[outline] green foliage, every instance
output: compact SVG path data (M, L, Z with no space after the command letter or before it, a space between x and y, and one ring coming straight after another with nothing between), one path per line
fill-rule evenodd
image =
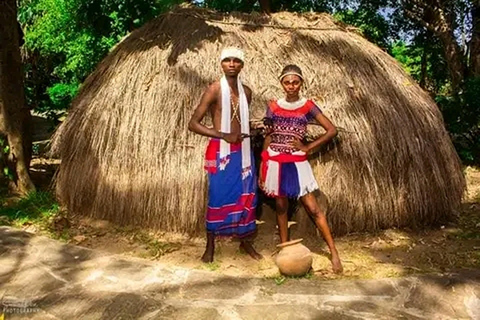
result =
M464 90L457 95L440 94L435 98L442 111L446 124L456 148L462 160L466 164L478 164L480 160L480 105L479 101L480 93L480 77L468 79Z
M20 0L18 17L24 31L25 79L27 102L32 109L53 118L58 118L66 110L77 93L81 84L98 63L125 35L182 1L175 0ZM407 72L435 97L443 113L447 127L452 135L456 147L463 160L468 163L480 161L478 150L478 107L474 100L478 93L478 80L469 80L460 92L452 92L449 71L445 58L445 45L420 22L406 15L406 10L414 8L418 3L413 1L383 0L294 0L270 0L272 11L283 10L301 12L312 11L333 13L336 19L356 27L370 40L386 50L401 63ZM457 40L467 39L472 26L471 15L473 4L472 0L445 1L446 14L451 17ZM258 0L198 0L192 2L197 5L226 12L237 11L249 12L260 10Z
M230 0L225 1L221 0L207 0L203 1L197 1L198 4L202 6L220 11L225 12L230 12L234 11L245 12L258 11L259 9L258 3L255 1Z
M58 110L66 110L68 107L71 101L76 95L79 89L80 83L72 83L68 84L60 83L56 83L51 87L47 88L47 92L51 102L51 106L49 110L45 110L46 112L50 112Z
M384 48L388 48L389 46L390 29L389 24L384 16L379 13L378 10L372 10L365 8L361 8L354 10L355 9L339 10L333 15L336 19L345 23L359 28L365 37L371 41Z
M273 279L276 285L280 285L285 284L288 280L292 280L307 279L309 280L314 278L315 276L314 272L311 268L306 274L299 276L286 276L281 274L277 274L277 275L270 277L266 277L269 279Z
M214 262L205 263L203 264L204 268L210 271L215 271L219 269L220 269L221 265L220 265L219 261L212 261Z
M274 11L281 11L285 10L286 11L305 12L309 11L322 12L331 12L343 1L336 0L332 1L324 0L317 1L305 0L289 1L291 0L272 0L272 7Z
M3 176L9 180L14 180L14 173L7 165L7 161L5 160L9 157L10 147L6 138L4 137L0 137L0 161L2 161L3 171L0 175L3 174Z
M101 59L107 54L109 50L129 32L181 1L177 0L145 0L141 1L123 0L22 0L19 7L19 20L24 30L24 34L26 57L25 66L27 103L38 112L54 118L67 108L78 91L80 85Z
M404 41L400 40L393 43L390 50L390 54L401 63L405 71L413 77L423 87L435 95L449 90L448 70L445 60L442 55L440 44L432 39L426 41L425 37L422 35L415 38L408 44Z
M141 243L145 246L149 253L143 257L157 258L169 253L179 250L181 247L181 245L177 243L162 241L160 241L153 236L144 231L140 230L133 234L132 239L137 241Z
M284 284L287 280L287 278L286 277L282 275L278 275L278 276L274 278L274 281L276 285L280 285Z
M45 221L59 212L59 206L56 202L51 194L47 192L32 192L14 204L8 205L6 203L2 203L0 210L0 216L3 216L7 218L14 224L22 225L28 222L38 222Z
M441 45L436 38L418 36L408 45L402 41L398 41L392 46L391 53L402 65L406 71L433 95L443 115L446 127L449 132L455 147L461 159L464 164L479 164L480 160L480 104L478 100L480 93L480 78L467 79L462 91L455 93L451 91L447 64L443 56Z
M391 50L391 54L397 61L401 63L405 71L412 76L418 80L420 78L421 60L421 47L414 47L408 46L403 40L397 40L392 46Z
M294 1L286 0L271 0L271 9L276 12L281 11L308 12L306 11L325 12L331 12L342 3L347 1L336 0L332 1L324 0L315 1L307 0L298 0ZM203 1L196 1L197 4L202 6L220 11L227 12L237 11L246 12L259 11L260 7L258 1L254 0L207 0Z

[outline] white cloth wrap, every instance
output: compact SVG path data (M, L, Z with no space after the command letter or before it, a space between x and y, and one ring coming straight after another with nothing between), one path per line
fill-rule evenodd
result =
M231 94L229 85L225 76L220 79L221 91L222 114L221 121L221 132L226 133L231 133ZM237 85L239 96L239 109L241 124L241 134L250 134L248 102L241 80L238 77L237 81ZM251 174L251 150L250 137L245 137L242 142L242 177L244 178ZM221 161L226 159L230 153L230 144L222 139L220 142L220 159Z

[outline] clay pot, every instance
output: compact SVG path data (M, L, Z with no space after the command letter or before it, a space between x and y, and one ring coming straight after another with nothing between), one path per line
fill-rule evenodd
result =
M301 276L306 274L311 268L313 260L311 251L305 246L300 242L304 239L297 239L277 245L280 249L280 251L276 257L275 262L280 271L283 275L292 276Z

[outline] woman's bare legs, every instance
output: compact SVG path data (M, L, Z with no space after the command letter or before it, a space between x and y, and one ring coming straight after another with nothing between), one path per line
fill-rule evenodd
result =
M288 240L288 198L284 197L277 197L275 198L276 204L276 210L277 224L281 243L287 242Z
M332 268L334 272L338 274L343 272L343 267L339 257L339 255L334 243L334 242L326 217L324 213L320 208L313 193L310 193L300 198L302 202L307 211L314 220L317 227L320 231L331 252L331 256Z

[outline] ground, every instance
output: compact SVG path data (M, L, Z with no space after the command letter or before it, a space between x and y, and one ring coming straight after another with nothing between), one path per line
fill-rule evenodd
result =
M340 277L331 272L327 249L320 237L317 242L310 240L305 243L313 252L313 272L307 276L323 279L354 278L373 278L396 277L414 274L449 272L465 269L475 268L480 265L480 169L469 167L465 169L468 185L464 202L456 220L450 224L434 229L419 231L390 229L374 234L353 234L336 239L337 246L343 260L345 271ZM259 230L255 245L265 259L259 262L254 261L238 250L238 242L227 240L218 241L214 262L209 264L201 263L199 259L203 253L205 242L203 238L193 238L175 234L153 232L131 228L123 228L115 226L106 221L77 218L70 218L66 222L61 219L53 222L54 236L61 238L66 242L105 252L144 258L187 268L210 270L223 275L248 277L254 276L271 278L277 281L283 281L274 262L275 251L278 240L273 213L267 210L265 221L259 221ZM44 159L36 159L32 165L36 173L53 172L52 165ZM42 232L41 226L28 222L21 228L34 232ZM292 229L292 238L302 237L297 234L293 224ZM39 184L48 187L49 183L45 182ZM51 235L51 224L48 229Z
M336 238L345 269L344 275L333 275L323 241L306 241L314 256L313 271L301 278L286 278L280 275L274 263L275 246L278 242L274 219L259 222L259 235L254 243L265 259L259 263L239 251L237 242L224 240L218 242L215 263L206 264L199 262L205 243L204 238L191 238L176 234L157 233L131 228L121 228L106 221L67 217L48 193L39 192L25 200L3 199L0 223L11 227L0 227L0 297L9 319L17 308L33 312L16 318L53 319L167 319L171 318L198 319L292 319L480 319L480 220L480 169L464 168L469 188L461 209L452 223L435 229L419 231L390 229L374 234L356 234ZM33 176L40 188L48 188L56 164L41 158L33 161ZM292 237L300 237L292 225Z
M49 320L60 319L221 319L241 320L272 319L383 319L387 320L396 319L480 319L480 270L396 278L358 280L345 278L340 280L294 279L281 283L275 282L268 278L245 276L227 276L216 272L186 268L170 264L69 245L62 242L9 227L0 227L0 318Z

